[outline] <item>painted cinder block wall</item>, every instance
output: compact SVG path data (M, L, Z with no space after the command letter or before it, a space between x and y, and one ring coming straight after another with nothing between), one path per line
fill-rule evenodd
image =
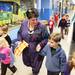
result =
M42 20L49 20L50 17L52 13L52 2L51 4L52 0L36 0L37 8L39 12L39 19Z

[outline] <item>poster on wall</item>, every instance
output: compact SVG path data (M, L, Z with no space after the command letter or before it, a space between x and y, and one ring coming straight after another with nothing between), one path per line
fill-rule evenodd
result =
M12 11L12 7L10 3L8 3L0 2L0 10L7 11Z

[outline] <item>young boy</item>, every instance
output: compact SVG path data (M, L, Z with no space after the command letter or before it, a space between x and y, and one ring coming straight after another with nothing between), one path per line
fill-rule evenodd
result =
M66 19L65 14L63 14L61 19L60 19L58 27L60 27L61 31L62 39L64 39L64 31L66 26L67 28L67 23Z
M64 51L59 43L61 39L61 35L58 33L52 33L50 37L49 38L47 45L43 48L44 49L40 51L40 54L44 56L46 56L46 65L47 71L47 75L59 75L60 72L62 74L60 75L64 75L66 62L66 56Z
M65 35L68 35L70 25L70 21L69 16L67 13L66 18L67 24L65 28Z

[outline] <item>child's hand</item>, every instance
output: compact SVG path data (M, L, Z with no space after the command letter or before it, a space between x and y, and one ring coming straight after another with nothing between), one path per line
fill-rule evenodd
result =
M10 64L10 67L13 67L13 64Z
M1 54L0 52L0 59L5 60L6 59L6 55L5 54Z
M36 48L36 51L39 52L41 48L40 44L38 44Z

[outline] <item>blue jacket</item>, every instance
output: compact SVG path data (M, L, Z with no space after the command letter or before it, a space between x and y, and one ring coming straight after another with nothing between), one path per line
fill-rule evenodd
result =
M52 57L51 53L51 49L48 43L47 44L43 49L43 51L42 49L40 54L44 56L46 56L46 67L48 71L55 72L64 72L65 71L66 61L66 56L64 51L61 47L57 48L55 53Z
M64 29L66 26L67 28L67 21L65 19L61 19L59 22L58 28L59 27L60 27Z

